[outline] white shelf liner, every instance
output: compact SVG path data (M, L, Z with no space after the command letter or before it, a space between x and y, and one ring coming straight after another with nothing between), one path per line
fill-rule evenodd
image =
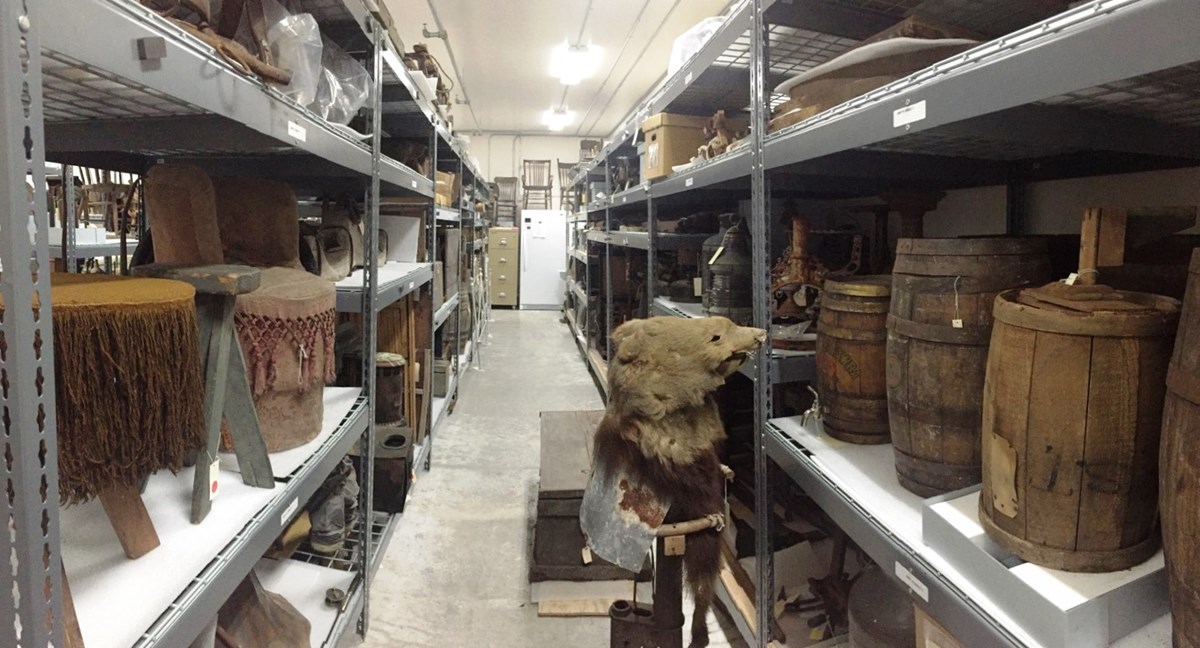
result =
M143 499L159 537L161 545L135 561L127 559L98 500L62 509L60 521L63 559L84 638L87 648L127 648L136 642L212 560L275 497L282 484L270 490L246 486L237 471L226 469L223 461L219 479L220 491L207 518L197 526L190 522L193 469L187 467L176 476L164 471L151 476ZM290 474L328 440L357 398L361 389L356 388L326 388L324 428L317 439L288 453L271 455L277 476ZM289 453L285 466L293 466L288 474L281 472L276 458Z
M390 261L377 268L377 283L381 292L390 285L394 283L400 283L408 279L410 275L429 265L424 263L413 263L394 261ZM362 292L364 271L359 268L343 279L335 283L335 287L339 290L344 291Z
M336 609L325 604L326 589L337 587L349 594L349 589L355 573L337 570L292 560L274 560L265 558L256 565L255 570L264 588L282 596L307 618L311 625L311 648L319 648L324 645L337 619L338 613Z

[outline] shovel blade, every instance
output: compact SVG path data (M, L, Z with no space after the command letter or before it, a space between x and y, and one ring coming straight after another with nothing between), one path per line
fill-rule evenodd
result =
M652 490L621 468L597 462L585 490L580 513L580 522L589 547L594 554L616 565L636 573L644 567L648 552L652 549L656 534L670 508L670 503L660 499Z

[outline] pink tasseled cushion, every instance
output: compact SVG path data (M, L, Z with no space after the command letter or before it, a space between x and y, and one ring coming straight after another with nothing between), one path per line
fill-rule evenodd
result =
M316 436L321 430L323 411L323 385L334 378L334 313L335 291L331 283L304 271L285 268L265 268L262 272L262 284L258 290L238 297L235 313L235 324L246 361L248 377L255 401L261 429L269 451L274 452L302 445Z

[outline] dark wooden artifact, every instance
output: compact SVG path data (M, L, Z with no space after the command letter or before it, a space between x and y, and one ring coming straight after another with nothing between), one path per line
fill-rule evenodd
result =
M1194 252L1189 270L1189 278L1178 332L1167 376L1167 390L1161 439L1159 496L1163 542L1170 587L1174 643L1179 648L1200 648L1200 547L1195 540L1200 534L1200 457L1200 252Z
M252 570L223 605L218 614L218 633L223 632L226 638L239 648L292 648L307 647L311 645L311 623L294 606L281 596L264 589L256 573Z
M375 443L373 501L373 510L389 513L399 513L403 511L411 479L413 456L412 429L402 426L377 424L374 433Z
M992 324L993 298L1003 290L1041 284L1048 280L1049 268L1043 241L1017 238L981 238L973 239L902 239L898 240L887 333L887 386L889 421L899 482L922 498L966 487L980 482L980 424L985 367Z
M980 521L992 540L1025 560L1057 569L1093 572L1122 570L1146 560L1159 547L1156 518L1158 448L1168 360L1179 316L1179 301L1156 295L1118 291L1105 286L1073 286L1057 282L1040 288L1008 291L997 297L984 394L982 428L983 485L980 497Z
M855 581L849 595L849 647L854 648L916 648L915 617L912 602L907 593L877 566L865 570Z
M406 371L406 361L403 355L389 352L381 352L376 354L376 404L375 423L401 423L405 421L404 412Z
M867 444L890 443L885 370L886 364L886 322L890 301L892 276L876 275L826 281L822 295L816 346L817 381L823 412L824 430L832 437L852 443Z

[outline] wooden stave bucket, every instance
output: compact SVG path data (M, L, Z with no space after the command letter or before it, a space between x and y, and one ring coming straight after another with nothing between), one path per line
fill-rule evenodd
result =
M849 592L847 606L848 625L849 625L848 640L850 648L916 648L916 625L914 608L908 594L901 586L886 575L881 568L872 566L866 569L858 576Z
M886 363L886 319L890 305L891 275L853 276L842 280L826 280L824 288L816 342L817 387L822 403L824 432L837 439L855 444L885 444L891 442L888 421L885 369Z
M992 322L992 299L1003 290L1041 284L1048 280L1050 271L1044 241L1032 238L1000 237L972 239L902 239L898 240L887 329L887 383L889 420L898 480L906 489L925 498L971 486L980 482L980 430L985 367ZM940 372L925 386L928 392L915 407L908 380L910 360L915 357L948 361L954 370ZM956 276L962 329L951 327L949 306L931 314L927 304L917 310L917 320L911 319L914 303L940 296L948 304L953 303ZM946 402L950 396L944 385L959 385L957 402ZM933 315L945 316L940 323L932 323Z
M1107 572L1126 569L1145 561L1160 548L1156 521L1158 444L1167 361L1179 315L1179 301L1165 296L1126 292L1126 297L1155 309L1138 314L1105 312L1072 317L1019 304L1016 289L996 297L993 345L989 354L981 442L984 463L979 509L980 524L993 541L1024 560L1055 569L1082 572ZM1129 394L1136 402L1137 422L1127 438L1120 431L1104 426L1114 412L1091 408L1092 402L1118 402L1112 395L1120 393L1115 382L1097 388L1106 398L1090 399L1095 377L1125 379L1132 375L1125 365L1107 365L1114 351L1129 352L1131 340L1137 340L1136 393ZM1000 402L997 393L1014 372L1004 361L1009 347L1028 350L1030 383L1016 386L1030 398L1028 410ZM1047 438L1019 445L994 431L1015 424L1007 418L1024 416L1025 422L1032 416L1058 418L1044 426ZM1048 353L1039 357L1054 359L1053 367L1068 367L1085 357L1087 362L1050 383L1060 390L1040 389L1034 384L1039 350L1051 348L1067 354ZM1055 445L1059 448L1076 439L1079 453L1042 467L1018 458L1021 449ZM1071 518L1058 513L1074 509L1074 526L1058 532L1058 541L1029 539L1029 514L1060 523ZM1128 455L1129 467L1122 472L1086 453L1100 447L1106 431L1117 435L1120 456ZM1052 501L1046 492L1060 482L1063 468L1079 468L1079 484L1094 484L1092 489L1078 487ZM1058 398L1063 386L1086 384L1081 399L1085 406L1079 416L1070 417L1070 399ZM1005 471L1013 474L1010 505L1018 512L1012 517L1000 512ZM1123 516L1121 523L1108 526L1100 515L1083 516L1086 501L1094 502L1087 509ZM1029 505L1030 481L1045 475L1046 488L1037 490L1042 504ZM1072 439L1067 436L1071 421L1080 421L1084 429ZM1053 392L1054 397L1036 412L1035 397ZM1079 542L1088 537L1091 548L1068 548L1062 545ZM1104 493L1114 481L1129 493ZM1122 546L1095 548L1118 536ZM1096 420L1102 429L1093 435L1087 421ZM1026 523L1025 535L1016 532L1020 519ZM1050 536L1054 531L1043 527L1037 534ZM1010 461L1013 467L1007 471L996 468ZM1089 344L1085 355L1079 346L1085 341ZM1014 448L1008 459L1006 448Z
M1159 499L1163 546L1170 593L1174 643L1179 648L1200 648L1200 546L1194 541L1200 534L1200 517L1197 513L1200 497L1200 418L1200 309L1200 250L1193 253L1178 331L1168 371L1160 450Z

